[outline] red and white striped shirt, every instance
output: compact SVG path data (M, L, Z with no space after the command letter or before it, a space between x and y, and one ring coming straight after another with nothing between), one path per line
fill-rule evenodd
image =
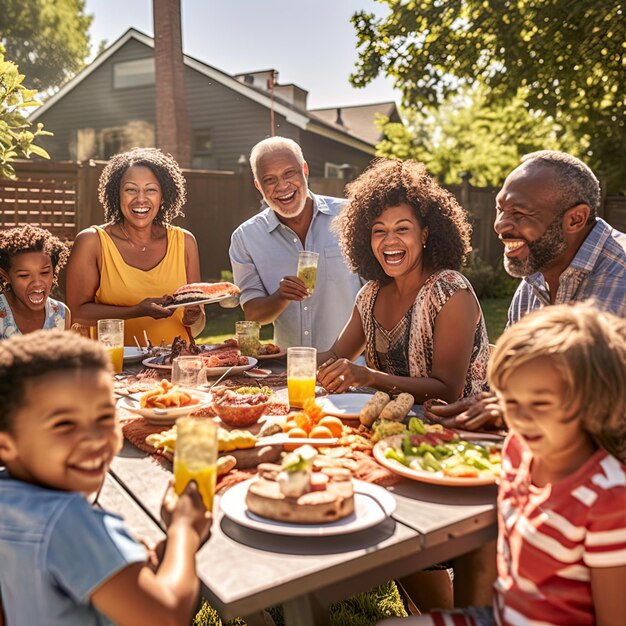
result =
M565 479L542 487L532 486L529 472L532 453L524 447L515 435L510 435L505 444L503 455L503 472L499 489L498 577L495 586L494 611L497 624L505 626L546 626L551 625L590 626L596 622L590 580L591 569L626 565L626 466L603 450L599 450L574 473Z

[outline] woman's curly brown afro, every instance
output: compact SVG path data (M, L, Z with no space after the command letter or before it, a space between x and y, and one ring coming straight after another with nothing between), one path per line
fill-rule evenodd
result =
M354 181L347 186L348 202L334 222L333 227L339 235L341 247L351 269L367 280L377 280L385 284L392 280L384 271L372 252L371 243L371 230L373 222L387 208L405 203L411 206L422 228L428 226L429 234L424 253L425 264L434 270L445 269L459 270L470 250L471 229L466 212L451 194L436 183L421 163L410 160L405 161L378 159Z
M98 190L99 199L104 208L104 216L106 222L114 223L121 222L123 218L120 205L120 190L121 180L126 171L133 166L141 166L149 168L154 174L159 182L162 194L162 204L154 221L159 224L169 224L175 217L184 216L182 208L186 200L186 193L185 180L179 166L172 156L164 153L155 148L135 148L127 152L118 154L110 159L101 174Z
M11 259L17 255L32 252L40 252L48 255L51 259L53 270L53 285L57 284L60 271L65 265L69 256L69 246L47 230L29 225L25 225L0 232L0 266L7 274L11 268ZM0 293L5 292L10 286L0 275Z

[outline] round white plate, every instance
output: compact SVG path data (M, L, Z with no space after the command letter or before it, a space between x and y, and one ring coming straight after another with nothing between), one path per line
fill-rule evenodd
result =
M357 480L353 480L355 495L355 511L350 516L332 523L315 525L305 524L293 524L276 521L261 517L249 512L244 499L249 485L255 478L237 484L228 490L221 498L220 505L224 515L236 523L249 528L273 534L296 536L328 536L353 533L366 529L381 523L394 512L396 505L396 500L390 493L380 486Z
M185 389L186 392L200 400L197 404L182 407L167 409L163 409L141 408L138 403L133 402L128 398L123 397L118 400L117 407L122 408L142 416L150 423L157 425L170 425L174 423L177 418L185 416L199 409L209 406L211 403L211 394L193 389ZM129 395L138 400L145 392L134 393Z
M239 294L226 294L221 296L194 301L185 302L179 303L175 303L168 305L162 308L170 309L174 309L184 307L199 305L209 304L213 303L217 303L226 299L234 297Z
M383 439L375 444L373 451L373 455L377 462L398 475L414 480L437 485L448 486L460 486L464 487L490 485L496 482L496 476L478 477L453 477L444 475L442 471L436 472L431 472L420 470L416 470L406 466L399 462L385 457L384 452L389 445L388 441Z
M145 352L136 347L132 346L124 346L124 352L123 361L126 363L137 363L141 361L145 358Z
M227 367L222 367L206 368L206 373L207 377L219 376L225 373L230 369L230 374L235 374L240 373L253 368L257 365L258 361L252 357L247 357L249 362L247 365L237 366L231 368Z
M347 419L359 419L360 412L364 405L372 398L372 394L360 393L346 393L344 394L332 394L317 400L325 414ZM416 416L415 412L412 409L407 415Z
M172 370L172 365L173 364L169 363L161 364L153 362L160 357L150 357L143 360L142 363L145 366L153 369Z
M286 350L281 349L278 353L273 354L261 355L257 355L258 360L266 360L277 359L283 357L287 354Z

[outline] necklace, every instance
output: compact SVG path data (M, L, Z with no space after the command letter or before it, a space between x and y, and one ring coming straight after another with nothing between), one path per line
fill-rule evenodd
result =
M124 227L123 222L120 222L120 227L124 234L126 239L130 244L133 248L138 249L142 252L145 252L146 249L146 245L141 248L140 248L133 243Z

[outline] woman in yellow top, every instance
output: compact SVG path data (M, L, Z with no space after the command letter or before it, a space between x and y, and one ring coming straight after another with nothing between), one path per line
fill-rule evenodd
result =
M67 300L74 322L93 328L99 319L116 318L125 320L125 345L134 345L134 336L141 340L145 331L153 344L158 345L162 340L169 344L178 335L186 336L184 326L191 326L193 334L199 334L204 326L204 310L201 306L173 309L163 308L163 295L170 294L184 284L200 281L199 255L196 240L190 232L169 224L173 219L184 214L181 209L186 199L185 180L179 167L172 157L154 148L136 149L113 156L103 171L99 183L99 199L104 208L105 224L85 229L77 235L67 267Z

